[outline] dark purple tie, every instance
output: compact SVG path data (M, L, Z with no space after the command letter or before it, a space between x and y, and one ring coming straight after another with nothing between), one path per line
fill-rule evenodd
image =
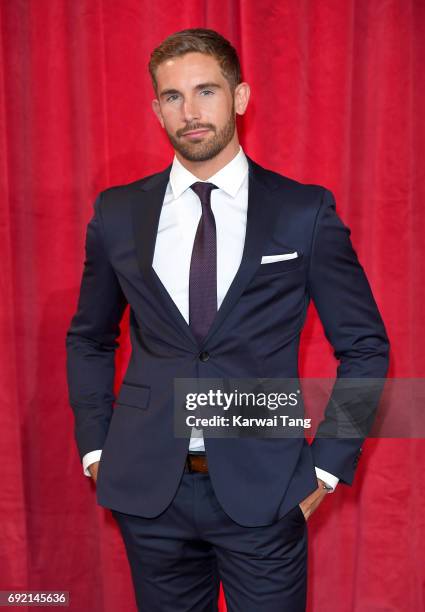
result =
M189 287L189 325L199 344L206 335L217 312L217 283L216 260L216 229L214 216L211 207L211 190L218 188L214 184L206 182L196 182L190 186L200 199L202 207L202 215L199 222L193 246L190 268Z

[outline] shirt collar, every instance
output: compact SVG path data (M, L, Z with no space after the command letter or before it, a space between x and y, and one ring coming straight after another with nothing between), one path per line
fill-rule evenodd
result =
M233 159L216 173L206 181L214 183L219 188L231 196L235 197L248 171L248 161L240 145L239 151ZM184 167L175 155L173 161L169 179L175 200L194 183L201 180Z

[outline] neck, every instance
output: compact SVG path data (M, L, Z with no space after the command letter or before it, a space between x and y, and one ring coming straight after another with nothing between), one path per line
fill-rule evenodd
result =
M204 161L190 161L182 157L179 152L175 151L176 156L182 165L199 179L204 181L207 180L225 166L238 154L240 146L237 137L229 143L223 150L212 159Z

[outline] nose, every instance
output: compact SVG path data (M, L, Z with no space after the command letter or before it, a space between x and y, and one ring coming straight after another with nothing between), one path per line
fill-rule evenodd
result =
M200 116L200 113L198 105L194 99L186 99L182 107L183 114L183 118L185 122L190 123L195 120L199 120Z

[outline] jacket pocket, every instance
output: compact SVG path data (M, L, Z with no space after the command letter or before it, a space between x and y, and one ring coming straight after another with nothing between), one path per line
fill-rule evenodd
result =
M299 253L299 256L295 258L284 260L277 261L269 263L261 263L255 275L269 274L276 273L283 273L291 271L296 269L300 267L303 263L303 255Z
M116 400L116 406L120 405L129 406L145 410L149 407L151 386L142 385L136 385L123 382Z

